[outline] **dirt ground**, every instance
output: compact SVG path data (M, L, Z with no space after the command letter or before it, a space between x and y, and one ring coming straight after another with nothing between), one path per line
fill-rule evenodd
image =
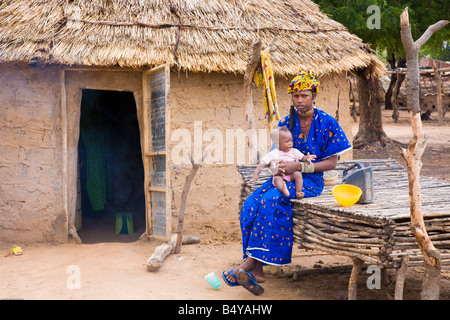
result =
M421 175L426 176L433 177L445 180L450 181L450 120L448 114L443 126L438 126L436 121L423 121L423 128L424 132L428 137L426 150L422 158L423 166L421 170ZM383 128L388 137L406 144L412 139L412 130L408 112L400 109L400 115L398 123L394 123L391 116L393 111L387 110L383 110ZM377 145L372 145L359 150L354 150L354 159L375 158L381 159L392 158L398 161L401 165L406 166L399 150L395 147L385 148L381 148ZM354 123L353 130L354 136L358 131L358 123Z
M220 277L221 272L239 264L241 257L241 245L238 237L224 237L218 229L214 237L202 238L200 244L182 246L181 253L169 255L158 272L147 272L146 261L161 242L154 240L136 240L140 233L138 229L135 235L113 235L110 242L89 241L91 243L51 245L47 244L23 245L23 256L14 256L10 254L11 243L0 243L0 299L44 299L59 300L74 299L89 300L93 299L208 300L339 300L347 298L347 287L350 274L351 260L346 257L335 256L316 251L306 251L294 248L292 264L281 268L268 267L264 294L257 298L241 288L228 287L225 283L216 291L205 281L204 276L213 271ZM429 136L427 151L423 158L422 174L450 181L450 122L442 128L431 123L424 123L424 130ZM368 289L366 284L370 275L363 271L358 282L358 300L377 300L392 299L394 292L394 270L388 270L387 282L379 289ZM407 113L402 111L399 124L392 124L389 111L384 111L384 128L388 136L402 142L408 142L411 137L411 131ZM404 300L420 299L420 292L423 267L409 268L405 284ZM354 158L394 158L403 164L397 150L382 150L375 145L362 150L355 150ZM450 281L445 271L442 278L441 299L450 300ZM238 223L223 228L233 229L232 234L239 235ZM306 275L299 275L295 272L308 270ZM359 126L355 122L354 134ZM324 272L324 268L331 268Z

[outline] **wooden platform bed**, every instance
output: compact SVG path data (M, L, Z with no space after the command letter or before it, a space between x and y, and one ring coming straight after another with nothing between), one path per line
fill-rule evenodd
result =
M404 278L407 266L423 265L423 258L416 241L410 230L409 194L407 173L399 163L392 159L384 160L363 160L339 162L336 169L338 173L337 184L341 184L343 170L357 161L365 167L372 166L373 176L374 202L367 204L356 204L351 207L342 207L330 193L334 185L326 186L320 197L291 200L293 210L294 240L300 248L324 251L332 254L348 256L353 260L353 268L349 283L349 299L356 299L356 283L363 263L376 265L383 269L392 268L397 269L395 298L402 298ZM427 230L434 245L440 252L443 266L450 265L450 248L450 182L421 176L422 207ZM242 186L241 204L256 188L271 176L268 172L261 174L259 183L247 184L251 177L255 166L246 165L237 167L245 180Z

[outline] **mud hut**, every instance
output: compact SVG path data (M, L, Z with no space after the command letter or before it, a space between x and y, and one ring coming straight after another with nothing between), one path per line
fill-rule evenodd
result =
M441 100L444 113L450 111L450 62L441 61L433 59L423 58L420 61L420 73L421 111L424 112L428 111L434 113L433 118L437 120L439 116L437 113L437 103L438 105L437 96L438 91L441 91ZM407 109L407 81L405 77L399 90L398 99L399 106ZM401 70L401 74L406 74L407 70ZM436 70L440 74L436 75ZM438 86L441 86L440 90L438 90Z
M317 105L334 116L339 110L339 121L348 135L352 137L349 111L347 75L358 68L374 68L380 75L385 68L376 57L368 52L361 40L348 32L344 26L330 19L312 1L240 0L208 1L191 0L169 1L102 0L78 1L5 0L0 2L0 189L0 241L17 242L66 242L75 238L91 224L107 226L109 234L114 232L115 213L132 212L136 233L163 238L170 236L178 210L182 185L189 169L186 159L209 148L215 151L197 173L189 194L189 206L186 212L185 232L204 237L228 237L237 223L241 178L235 164L245 160L241 133L246 130L243 103L243 75L255 40L260 38L265 47L275 36L277 48L271 55L276 81L280 114L287 115L291 99L286 90L289 80L301 70L315 70L322 83ZM266 151L269 141L263 119L262 88L254 88L255 118L259 134L259 147Z

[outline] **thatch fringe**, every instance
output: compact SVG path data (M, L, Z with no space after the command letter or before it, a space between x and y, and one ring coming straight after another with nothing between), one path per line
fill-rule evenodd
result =
M251 53L253 42L260 38L265 46L277 36L277 49L271 56L275 75L290 76L302 70L314 69L318 75L345 72L371 66L379 76L385 72L384 66L366 47L358 37L349 33L344 26L332 20L322 13L317 5L308 0L227 0L217 1L187 0L77 0L73 1L61 0L2 0L0 4L0 62L30 61L35 58L44 63L53 63L66 65L97 66L150 67L165 63L194 72L225 72L244 73L248 57Z

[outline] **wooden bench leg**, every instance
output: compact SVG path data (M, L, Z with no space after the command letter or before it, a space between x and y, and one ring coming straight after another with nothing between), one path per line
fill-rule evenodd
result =
M403 258L401 267L396 271L396 275L395 294L394 299L397 300L403 300L403 295L404 283L406 275L406 273L409 261L409 256L407 255Z
M348 299L351 300L356 300L357 294L357 281L362 269L362 267L364 262L360 259L352 256L353 266L349 282L348 291Z
M386 267L382 267L380 268L381 274L381 285L384 286L388 284L388 278L387 269Z

